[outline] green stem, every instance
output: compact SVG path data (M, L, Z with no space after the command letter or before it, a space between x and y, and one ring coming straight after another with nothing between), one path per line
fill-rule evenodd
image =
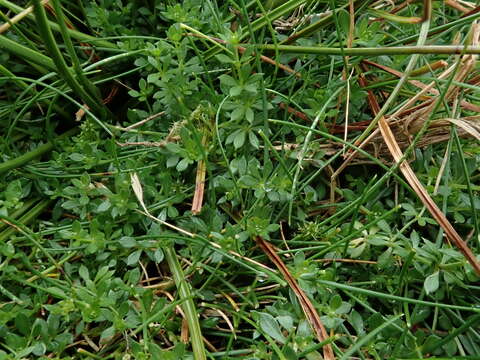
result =
M110 42L103 40L98 39L94 36L88 35L73 29L67 29L71 37L81 41L93 43L97 46L112 49L117 49L118 47L114 44ZM25 9L7 0L0 0L0 5L5 7L17 14L25 10ZM56 31L60 31L60 26L52 21L48 21L49 26ZM28 14L27 18L34 20L33 14Z
M349 349L346 353L344 353L340 360L345 360L353 358L351 356L360 350L363 345L374 339L375 336L385 328L392 324L404 315L400 314L390 319L376 328L368 334L357 341L353 347Z
M478 315L473 316L463 324L459 327L453 331L446 337L434 343L429 346L428 345L423 348L422 351L425 354L433 352L433 350L437 349L449 342L459 335L468 330L473 328L474 329L476 324L480 321L480 314L476 314Z
M289 13L300 6L306 2L306 0L290 0L279 6L274 8L267 14L257 19L249 24L248 30L243 33L239 40L242 41L252 36L252 33L257 31L268 24ZM210 58L220 51L217 46L215 46L204 53L204 59L206 60Z
M473 222L475 233L474 239L476 238L478 243L480 241L479 222L476 209L475 202L475 198L471 184L470 177L463 150L456 128L452 127L453 136L458 150L458 154L461 162L462 168L465 178L468 194L471 206L471 212L473 216Z
M330 13L323 17L319 20L309 25L290 36L286 39L281 42L282 45L290 44L301 38L304 38L309 36L316 32L320 29L332 23L334 19L333 16L333 12ZM348 2L347 4L341 6L334 11L337 12L340 10L345 9L349 6ZM354 0L354 5L357 5L358 0Z
M21 222L22 218L18 221L10 217L0 214L0 220L4 221L8 223L17 231L21 233L30 241L33 246L38 248L55 266L58 269L60 269L60 266L48 251L42 246L37 238L36 239L37 235L27 228L24 223ZM47 205L46 200L42 205L41 211ZM47 201L50 202L50 200Z
M7 161L0 164L0 175L1 175L13 169L18 168L24 165L30 161L52 150L54 146L52 142L48 142L48 143L41 145L35 149L16 158ZM58 139L71 136L77 132L79 128L74 128L67 131L58 137Z
M180 298L185 300L181 306L185 314L190 332L191 336L191 342L195 360L202 360L206 359L206 355L197 313L194 302L191 296L190 288L185 278L183 271L172 247L163 248L167 262L172 273L177 289L178 289Z
M402 75L395 87L392 91L390 95L368 126L362 133L355 141L356 144L360 144L370 133L377 125L380 120L389 109L400 93L400 91L403 86L407 81L409 77L411 72L415 67L418 60L419 56L418 54L414 54L410 59L405 70ZM430 24L429 16L428 19L422 23L419 37L417 45L419 46L423 46L427 37L428 31Z
M56 71L60 74L73 91L80 96L87 105L101 115L106 115L107 111L105 106L101 103L100 99L95 99L84 89L73 75L70 68L67 65L52 33L44 8L40 2L40 0L33 0L35 17L38 25L38 30L53 61L57 69Z
M0 49L5 49L5 50L14 54L20 58L30 61L34 63L42 66L52 71L56 71L57 70L54 63L52 59L38 52L27 47L17 43L2 35L0 35Z
M61 34L65 44L67 52L72 62L73 69L77 76L79 81L84 87L86 89L96 97L101 99L101 94L97 87L93 83L89 81L81 67L81 65L77 55L69 32L64 19L65 18L62 7L59 0L52 0L52 4L54 8L60 29Z
M20 88L33 94L33 95L37 95L38 93L34 87L29 85L24 81L19 79L10 71L2 65L0 65L0 73L6 76L11 78ZM53 105L54 110L64 118L69 119L72 117L65 110L56 104L47 99L39 100L48 105Z
M473 312L478 313L480 312L480 308L474 307L470 307L458 305L445 304L427 301L408 298L365 289L355 287L348 285L325 280L317 279L316 281L320 284L324 285L328 287L330 286L334 288L342 289L343 290L361 293L368 296L372 296L376 298L381 298L395 301L411 303L420 305L424 305L432 307L446 308L460 310L469 311Z
M18 209L9 215L13 218L16 219L26 212L38 199L30 199L26 201L25 202L22 207ZM7 227L7 224L3 223L0 223L0 230L2 230Z
M350 48L344 47L343 52L344 56L372 56L395 55L430 54L444 54L448 55L459 54L480 54L480 46L445 45L425 45L423 46L406 46ZM342 48L336 47L297 46L287 45L261 44L254 45L259 49L267 51L277 51L286 53L309 54L335 56L340 56L342 55ZM247 48L251 44L238 44Z
M291 190L291 199L289 203L288 214L288 223L290 226L291 221L293 206L293 202L294 196L296 192L296 187L302 166L302 162L305 154L308 148L309 143L311 138L313 134L313 129L315 129L319 120L323 126L322 125L322 130L326 129L325 128L323 116L326 111L328 106L333 99L339 94L343 87L341 87L334 92L326 101L314 120L306 136L304 141L303 146L298 156L298 161L296 171L293 180Z

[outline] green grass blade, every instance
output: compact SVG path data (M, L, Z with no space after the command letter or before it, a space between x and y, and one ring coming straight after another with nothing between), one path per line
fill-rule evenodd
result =
M175 253L172 247L165 247L164 249L165 257L168 263L174 279L177 288L179 292L180 299L185 300L181 306L185 314L190 332L191 342L195 360L202 360L206 359L206 354L201 331L199 320L194 301L191 297L190 287L186 280L182 269Z

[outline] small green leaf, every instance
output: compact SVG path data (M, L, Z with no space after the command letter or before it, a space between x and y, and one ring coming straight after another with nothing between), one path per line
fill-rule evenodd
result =
M251 131L247 134L249 134L249 141L252 146L256 149L259 149L260 146L258 138L254 132L252 131Z
M249 123L253 123L254 119L254 113L252 109L253 108L248 107L245 111L245 117Z
M238 107L236 107L232 112L230 116L233 121L236 121L242 119L244 115L244 108L240 106Z
M109 209L111 205L110 201L108 200L103 201L98 207L97 210L99 212L103 212Z
M125 236L119 239L119 243L120 243L122 247L126 248L130 248L134 247L137 243L135 239L131 237L127 236Z
M55 287L49 287L48 289L50 293L58 298L64 299L67 298L67 297L64 292L64 291L59 288Z
M337 295L334 295L330 301L330 307L332 310L336 310L338 308L342 305L342 297L341 299L340 295L336 294Z
M235 97L235 96L239 96L241 93L243 89L243 87L239 86L235 86L231 88L229 92L230 96Z
M129 266L137 264L141 255L142 251L143 250L137 250L129 255L127 259L127 265L129 265Z
M178 162L178 163L176 167L177 171L181 172L187 169L187 168L189 164L189 160L185 158Z
M41 356L45 354L47 349L45 344L42 342L38 342L33 346L32 353L37 356Z
M258 184L258 180L252 176L250 175L245 175L240 177L239 181L238 181L240 185L248 187L252 187Z
M180 158L177 156L169 156L166 162L166 167L169 168L176 166L178 163Z
M115 332L115 328L112 326L106 329L101 333L100 342L100 343L104 343L105 342L109 339L114 336Z
M85 159L85 155L78 153L73 153L69 155L70 159L73 159L71 160L79 162L84 160Z
M245 131L239 131L234 138L233 143L235 148L237 149L243 146L245 142L246 135Z
M157 249L154 253L153 256L155 260L156 263L160 263L162 262L164 258L164 254L162 250L161 249Z
M231 58L224 54L219 54L215 55L215 57L218 61L222 63L229 64L233 63L233 60Z
M427 294L430 294L434 292L438 289L439 285L439 271L436 272L430 275L425 279L424 284L424 288Z
M221 84L226 85L230 87L236 86L237 85L237 81L232 77L228 75L224 74L219 77Z
M260 326L263 331L268 335L274 339L282 344L284 344L286 340L281 331L280 327L278 323L273 316L267 313L259 313L260 319Z
M21 333L26 336L30 334L32 323L31 325L31 320L22 312L20 312L15 318L15 326L19 331Z
M81 265L78 272L79 272L80 277L85 281L89 280L90 279L89 274L89 272L87 268L83 265Z

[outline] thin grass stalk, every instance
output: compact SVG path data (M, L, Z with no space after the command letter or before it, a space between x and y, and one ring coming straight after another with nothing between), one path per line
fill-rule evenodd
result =
M18 221L10 217L0 214L0 221L5 222L17 231L23 234L31 243L35 247L37 247L40 252L49 259L51 263L55 265L60 270L60 266L52 256L40 243L36 238L37 236L20 221ZM44 206L45 202L40 205ZM66 279L69 280L68 276L66 276ZM52 200L48 200L49 203Z
M405 83L408 81L411 71L413 71L419 58L419 54L414 54L410 59L404 72L395 87L390 94L390 95L381 108L375 109L375 116L367 127L360 136L355 139L355 145L359 146L367 138L374 128L376 128L378 123L383 119L385 114L396 99ZM427 20L423 22L420 30L420 34L417 46L423 46L425 42L430 24L430 17L428 16ZM352 160L354 155L357 152L352 152L348 157L340 168L342 168ZM337 172L331 177L336 177L338 174L338 170ZM359 80L363 80L361 76Z
M465 159L462 146L456 128L452 125L452 130L454 139L457 147L461 162L462 168L465 178L468 193L471 206L471 212L473 216L475 235L476 235L477 245L480 241L479 222L476 209L475 204L474 196L466 162Z
M289 13L300 6L308 0L290 0L275 8L271 11L251 23L251 29L249 26L249 31L244 33L240 38L241 41L247 38L253 34L251 33L256 31L277 19Z
M321 119L325 113L328 106L333 99L339 94L343 87L341 87L334 92L328 99L323 106L312 123L310 129L305 138L303 146L298 156L298 162L295 174L294 176L290 193L291 193L292 198L289 204L288 213L288 223L291 224L291 218L293 206L293 202L294 196L296 192L296 187L302 166L302 162L313 134L313 129L315 129L319 121L323 124L324 119ZM325 128L324 124L322 128Z
M21 167L30 161L41 156L42 155L52 150L54 146L50 141L48 143L41 145L35 149L16 158L7 161L0 164L0 175L1 175L13 169ZM68 137L78 132L78 128L73 128L60 135L59 139L63 138Z
M93 110L99 114L104 116L108 113L105 106L101 103L100 99L96 100L86 91L72 74L71 70L67 65L52 33L44 7L41 5L40 0L33 0L35 17L38 25L38 29L48 51L52 57L52 59L57 69L56 71L60 74L73 91L80 96L85 103Z
M279 162L279 163L284 170L286 175L293 184L293 178L288 167L285 162L284 157L282 157L272 144L268 138L262 130L260 129L257 133L261 136L269 150L273 152L274 155Z
M65 44L66 49L71 60L73 69L77 76L79 81L83 86L86 89L91 93L97 98L101 99L101 93L95 85L85 76L84 72L81 67L80 62L77 55L67 26L66 27L65 17L60 1L61 0L51 0L53 6L56 13L57 20L60 27L60 31Z
M8 214L13 218L16 219L21 216L34 205L34 203L38 201L38 199L29 199L23 203L23 206L16 210L12 213ZM7 226L7 224L5 223L0 222L0 231L3 231Z
M433 343L427 344L422 350L422 354L427 354L432 352L436 349L439 348L455 338L456 337L466 331L470 329L475 329L477 324L480 322L480 314L478 314L473 316L456 329L452 331L452 332L442 339Z
M475 313L480 313L480 308L473 306L471 307L459 305L445 304L441 303L415 299L394 295L371 290L361 288L326 280L317 279L316 281L320 284L330 287L337 288L348 292L349 291L356 292L367 296L371 296L375 298L381 298L394 301L397 301L432 307L444 308L448 309L459 310L467 311Z
M77 256L77 252L73 251L65 256L60 260L58 261L58 265L62 265L69 260L76 256ZM58 268L54 265L53 265L39 273L43 276L45 276L57 269ZM34 275L32 276L25 281L29 282L33 282L41 277L38 275Z
M246 31L241 35L239 40L242 41L246 39L252 35L252 34L268 24L289 13L293 10L305 3L308 0L290 0L275 8L267 14L257 19L249 24L248 31ZM210 58L220 51L215 47L208 50L204 53L204 57L206 60Z
M56 71L57 69L54 63L51 58L42 54L23 45L17 43L2 35L0 35L0 49L3 49L15 55L21 59L24 59L39 65L48 69L52 71Z
M33 11L33 6L30 6L22 11L12 18L0 26L0 34L8 30L11 26L16 24ZM43 0L41 1L42 5L47 3L50 0Z
M24 90L28 90L30 92L34 95L37 95L38 93L33 86L30 86L24 81L17 79L15 75L2 65L0 63L0 74L2 74L6 76L11 78L11 80L15 82L20 88ZM47 99L40 100L40 101L48 105L52 105L55 111L59 114L66 119L70 119L70 116L64 109L60 107L56 104Z
M260 236L256 236L255 241L272 263L273 262L285 279L291 289L295 294L307 319L315 334L319 342L323 342L328 339L328 334L320 318L316 309L313 305L310 300L298 284L284 263L271 245ZM334 355L332 347L328 342L323 347L323 357L327 360L334 360Z
M165 247L164 249L165 257L168 263L174 279L181 300L185 300L181 306L185 314L190 332L193 354L195 360L206 360L206 354L201 332L198 316L195 305L191 295L190 287L186 280L182 269L175 253L172 247Z
M472 22L480 17L480 12L478 13L472 13L471 15L457 19L448 23L433 27L429 30L428 35L429 36L440 33L445 30L451 30L454 26L458 25L467 24L471 24ZM416 35L409 36L400 40L392 42L391 45L394 46L398 44L402 44L412 42L418 39L419 35L415 34Z
M260 90L262 102L263 130L265 134L270 134L268 119L268 109L264 75L260 79ZM266 21L266 25L275 45L277 45L277 41L275 31L272 26L273 20L270 19L270 14L267 13L261 2L257 0L257 5ZM266 57L262 55L261 56L257 50L251 55L254 56L258 74L263 74L262 65L261 60L268 61ZM248 23L248 28L251 35L252 42L257 42L253 25L249 20ZM274 66L276 66L273 76L274 80L277 76L278 67L282 67L294 72L294 70L277 64L275 60L269 59ZM268 147L264 147L264 163L269 162L269 151ZM240 2L242 2L244 13L248 20L248 13L243 0ZM275 55L278 59L278 52L275 52ZM295 73L299 76L301 74ZM264 35L262 35L262 41Z
M281 125L293 127L307 131L311 130L315 133L329 140L343 144L355 151L357 151L383 169L388 172L389 176L394 176L397 181L409 191L414 194L408 183L400 176L394 173L396 167L390 168L369 153L353 144L329 133L309 127L302 125L286 121L273 119L269 119L270 122L275 123ZM330 160L328 160L327 163L328 165Z
M290 44L301 38L309 36L317 31L323 27L327 26L333 22L333 14L331 11L329 14L319 20L308 26L300 30L281 42L280 41L281 46ZM349 4L341 5L336 11L348 8ZM361 0L354 0L354 5Z
M33 207L24 215L18 219L18 223L25 225L29 223L38 217L52 202L50 199L46 199L39 202ZM14 233L18 231L15 227L11 226L0 233L0 243L3 243L9 239ZM7 223L2 221L2 225L10 225ZM12 213L11 218L16 219Z
M286 53L307 54L335 56L364 56L371 56L371 57L387 55L402 55L425 54L445 54L450 55L457 54L480 54L480 46L443 45L406 46L376 47L350 48L344 46L342 54L342 48L338 47L295 46L289 45L258 44L254 45L260 50L271 51L279 50L277 51ZM240 44L238 45L247 47L250 44Z
M38 102L40 97L46 93L47 89L42 89L37 91L35 86L37 83L33 82L25 88L24 91L17 96L14 102L11 106L11 111L9 115L8 122L9 123L5 138L8 145L11 143L12 134L18 121L19 121L23 118L25 114L34 104ZM40 82L44 82L56 75L56 73L49 73L36 80ZM52 103L56 103L56 97L58 96L58 92L51 101L50 99L49 109ZM21 101L28 95L32 92L34 92L32 96L25 102ZM19 102L22 102L22 107L20 111L16 112L17 108L21 106ZM71 116L66 114L63 110L66 115L66 120L71 120ZM54 82L52 85L53 86L57 85ZM26 83L24 81L20 80L22 83ZM51 141L51 136L50 138L46 138ZM13 75L14 80L15 79L15 75Z
M44 82L38 80L34 80L29 78L16 76L18 77L15 78L25 81L31 82L44 87L58 94L67 99L74 104L81 108L92 117L94 121L98 123L110 136L114 136L108 127L108 126L103 123L95 114L90 111L88 107L85 107L80 103L67 94L68 91L63 91L51 85ZM0 80L9 79L10 81L10 78L0 77Z
M6 25L11 25L13 31L18 37L18 42L24 43L24 45L37 51L39 51L37 46L39 38L39 36L37 35L30 29L21 28L15 24L11 23L10 18L2 11L0 11L0 16L6 23Z
M412 185L422 201L427 207L439 224L441 224L450 240L458 247L477 274L480 275L480 264L475 256L444 215L432 200L430 199L428 194L418 181L410 167L402 162L406 159L413 150L415 145L427 130L433 118L440 106L444 104L444 100L448 96L449 90L454 80L462 62L460 57L455 65L454 70L448 80L444 91L441 91L436 102L433 103L428 117L424 122L422 128L418 132L408 148L402 153L398 151L400 149L389 148L397 163L395 167L399 166L406 176L413 180ZM386 126L381 127L388 132L390 129L385 121ZM387 140L387 145L390 143Z

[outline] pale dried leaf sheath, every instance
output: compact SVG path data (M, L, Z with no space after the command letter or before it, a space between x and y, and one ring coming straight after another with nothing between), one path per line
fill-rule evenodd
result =
M196 215L200 213L202 209L205 185L206 167L206 163L204 159L200 159L197 165L196 180L194 196L192 203L192 207L191 209L193 214ZM208 140L205 134L202 139L202 146L205 148Z
M434 95L439 95L439 91L434 87L435 83L433 82L427 85L417 80L409 80L408 82L413 85L423 90L425 90L416 95L415 99L419 99L423 93L430 93ZM399 78L403 76L402 72L396 70L383 65L381 65L369 60L363 60L363 63L374 66ZM480 106L470 103L462 99L460 105L464 108L471 111L480 112ZM448 64L444 61L439 61L432 64L432 70L437 68L444 67ZM442 76L444 79L449 72L445 72ZM414 102L413 101L409 101L409 104Z
M261 237L257 235L256 241L259 246L269 258L273 262L284 277L292 290L293 290L299 301L308 321L313 329L319 342L325 341L328 337L326 330L314 306L293 277L288 270L286 266L270 244ZM335 357L330 343L323 346L323 357L327 360L333 360Z
M144 203L143 198L143 189L142 187L139 179L137 173L132 173L131 176L131 184L134 192L139 202L146 213L149 214L149 213Z
M142 207L144 211L137 211L158 222L168 227L181 233L189 236L194 238L194 234L157 218L150 214L144 203L143 196L143 189L137 174L135 173L131 173L131 185L138 200Z
M204 194L205 184L206 168L206 164L204 160L199 160L197 167L196 178L196 184L193 201L192 202L192 207L191 209L193 214L196 215L201 212Z
M445 216L438 207L420 182L407 162L403 161L400 165L400 169L409 183L432 215L444 230L448 238L454 243L474 269L479 276L480 274L480 266L474 254L462 239ZM389 149L396 162L401 161L403 154L388 124L382 116L379 122L380 130Z
M33 6L29 6L29 7L25 9L12 18L10 19L5 23L1 25L0 26L0 34L1 34L8 30L11 26L16 24L21 20L33 12ZM44 5L50 1L48 0L42 0L40 5Z

